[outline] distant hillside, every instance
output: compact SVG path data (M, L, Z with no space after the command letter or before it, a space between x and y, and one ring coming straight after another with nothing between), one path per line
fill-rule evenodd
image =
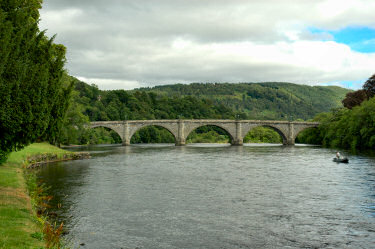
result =
M180 84L160 86L156 86L152 88L144 88L136 89L130 92L135 92L139 91L146 92L152 92L160 96L177 97L193 96L197 98L209 99L216 105L220 105L225 106L231 109L243 119L281 119L288 120L305 119L310 119L318 113L330 111L333 108L342 107L341 101L350 90L335 86L311 86L288 83L270 82L265 83L204 83Z
M84 115L88 117L90 121L123 120L163 119L176 119L180 118L203 119L208 118L227 119L234 118L235 114L231 109L223 105L218 104L206 98L198 98L194 96L174 96L160 95L153 92L116 90L100 90L96 85L89 85L79 80L75 79L75 94L73 102L78 104Z
M94 85L89 85L72 77L75 84L70 105L63 124L59 142L63 144L77 144L118 143L122 141L115 132L103 128L91 129L86 129L87 123L91 121L122 120L157 119L233 119L237 118L244 119L271 119L286 120L309 119L314 117L317 113L326 112L333 108L341 106L341 100L349 90L338 87L314 87L285 83L220 84L199 84L181 85L181 84L138 89L130 91L120 90L103 91ZM147 127L137 132L132 139L131 143L149 143L174 142L174 137L165 129L158 127ZM216 127L201 127L192 133L192 137L187 140L194 142L201 141L208 142L227 141L230 137L225 137L226 133ZM279 142L280 138L275 131L263 128L247 135L248 141Z

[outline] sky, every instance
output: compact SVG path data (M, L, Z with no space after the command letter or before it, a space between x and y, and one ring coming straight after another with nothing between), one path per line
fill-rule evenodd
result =
M131 89L166 84L200 82L287 82L311 85L338 85L349 88L358 89L375 71L375 0L177 0L44 0L43 6L40 12L40 30L47 30L47 35L51 37L56 34L55 42L63 44L67 47L67 62L66 67L69 74L87 83L98 85L100 89Z

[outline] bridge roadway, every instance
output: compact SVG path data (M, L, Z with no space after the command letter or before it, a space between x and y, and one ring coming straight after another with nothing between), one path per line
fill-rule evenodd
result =
M252 128L260 126L272 128L280 134L283 140L284 145L295 145L295 139L301 131L307 128L317 127L320 123L316 122L300 122L278 121L254 120L225 120L197 119L190 120L186 119L179 119L177 120L137 120L115 121L98 121L90 123L91 128L104 127L111 129L118 133L122 140L122 144L125 146L130 145L131 137L140 129L147 126L159 126L165 128L174 136L176 145L178 146L185 145L188 135L197 128L202 126L211 125L219 127L225 130L229 134L232 145L243 145L243 140L246 135Z

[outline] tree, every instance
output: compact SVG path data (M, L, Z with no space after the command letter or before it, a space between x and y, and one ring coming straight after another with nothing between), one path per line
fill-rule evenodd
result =
M375 96L375 74L374 74L365 82L361 90L356 91L347 93L345 98L342 102L345 108L351 109L356 106L360 105L363 101L367 100Z
M351 109L355 106L356 106L360 105L363 101L368 99L368 96L366 91L364 90L360 90L356 91L347 93L345 99L342 100L343 106L349 109Z
M318 128L304 132L299 136L300 142L321 144L324 146L357 150L355 149L373 149L375 145L375 97L362 102L361 105L356 106L351 109L343 108L334 110L330 113L324 113L317 115L313 120L321 122Z
M54 82L55 84L52 88L57 89L55 93L54 101L50 103L51 107L50 118L48 125L48 127L45 131L41 137L41 140L48 141L52 144L60 146L60 138L63 126L65 116L67 112L70 102L71 98L71 94L74 86L74 81L72 81L70 77L64 72L62 79Z
M373 97L374 95L375 97L375 74L373 75L364 83L363 88L366 92L369 98Z
M57 141L56 142L60 144L67 144L65 145L74 144L85 144L88 140L87 135L88 137L89 118L82 113L84 109L83 105L79 104L77 100L79 97L79 92L72 90L71 96L68 108L65 116L63 122L61 122L59 133L57 137L56 136Z
M38 28L39 11L41 4L41 0L1 0L0 5L0 102L0 164L11 151L19 149L43 136L49 127L53 130L56 125L54 121L59 119L64 113L59 108L59 100L64 106L69 89L62 86L61 78L64 70L65 56L65 46L53 44L53 38L49 39Z

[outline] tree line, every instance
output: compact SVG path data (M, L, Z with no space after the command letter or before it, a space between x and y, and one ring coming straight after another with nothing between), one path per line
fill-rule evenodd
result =
M298 141L302 141L306 143L317 144L322 144L323 146L359 150L373 149L375 145L375 73L366 81L361 89L353 92L349 92L342 101L343 107L334 109L330 112L323 113L316 115L313 120L321 123L317 129L310 129L305 131L298 137Z
M237 114L239 118L244 119L279 120L295 120L300 119L305 120L313 118L316 114L328 111L341 105L341 101L350 90L334 86L310 86L279 82L267 82L265 83L203 83L179 84L141 88L135 91L153 92L160 95L180 97L187 96L192 96L209 99L216 104L221 104L227 106Z
M172 97L160 95L150 92L116 90L106 91L99 90L96 85L89 85L72 77L75 85L72 95L71 105L68 109L59 141L62 144L93 144L105 141L115 143L119 142L119 139L115 133L104 129L86 129L89 121L131 120L162 119L230 119L235 117L235 113L229 108L223 105L214 104L211 100L191 96L179 97ZM169 142L175 139L168 131L157 127L150 127L134 135L132 139L132 143L163 142Z
M338 96L344 96L349 90L335 87L320 87L300 86L288 83L214 84L169 85L152 88L145 88L128 91L122 90L111 90L105 91L101 90L95 85L90 85L71 76L75 86L73 91L71 105L68 111L59 140L60 144L85 144L108 143L118 143L122 141L115 132L104 128L90 129L85 129L89 121L130 120L157 119L265 119L264 113L282 113L281 109L271 107L274 106L282 106L283 101L287 98L292 106L301 107L305 98L320 104L325 101L337 107ZM174 142L173 136L165 129L158 127L147 127L136 133L132 138L131 143L145 143ZM200 128L193 132L186 142L220 142L229 141L227 134L216 127ZM245 138L245 142L280 142L280 137L276 131L268 128L258 128ZM248 105L258 106L254 102L248 100L254 98L259 103L273 103L264 110L258 111L251 110L254 114L249 116L248 109L235 108L233 105L239 98ZM293 109L286 112L295 114L294 116L286 114L278 118L286 120L302 120L301 116L311 118L319 111L313 110L309 106L298 110L307 112L299 117L298 112L294 113ZM226 103L223 99L230 100L232 97L234 102ZM239 97L244 94L244 90L248 97Z

